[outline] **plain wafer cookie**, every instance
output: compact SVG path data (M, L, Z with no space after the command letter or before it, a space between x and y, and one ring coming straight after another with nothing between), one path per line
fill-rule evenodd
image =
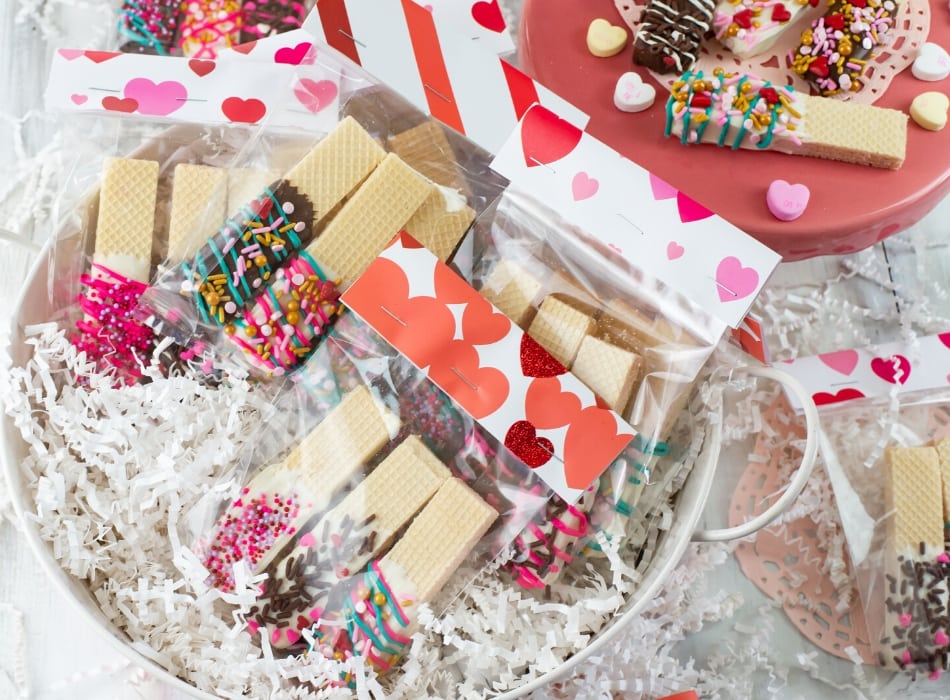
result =
M175 265L190 256L227 218L229 175L227 170L211 166L182 163L175 167L174 173L166 259Z

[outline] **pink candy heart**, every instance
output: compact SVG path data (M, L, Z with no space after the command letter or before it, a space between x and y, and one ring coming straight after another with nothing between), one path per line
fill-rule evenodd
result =
M934 637L934 643L938 646L944 646L950 643L950 640L943 630L939 630Z
M791 184L784 180L778 178L770 184L767 192L766 201L769 211L778 219L784 221L793 221L802 215L808 203L810 195L809 187L802 184Z

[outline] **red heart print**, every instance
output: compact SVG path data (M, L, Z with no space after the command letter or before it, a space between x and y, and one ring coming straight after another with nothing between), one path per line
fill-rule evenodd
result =
M547 463L553 455L553 444L546 438L537 436L535 426L528 421L520 420L512 424L505 435L504 444L510 451L530 468L537 468Z
M251 53L256 46L257 42L256 41L252 41L244 43L231 47L231 50L235 51L242 54L247 55Z
M704 219L713 216L713 212L686 195L681 191L677 193L677 205L680 217L682 223L688 223Z
M333 103L338 94L338 89L335 83L329 80L316 81L306 78L301 78L294 90L294 95L301 104L312 113L316 114Z
M944 333L937 336L941 343L950 349L950 333Z
M119 52L99 51L90 50L85 52L85 56L96 63L101 63L121 55Z
M215 69L216 65L215 61L198 59L192 59L188 61L189 68L200 77L204 77L210 73Z
M780 23L787 22L791 17L791 13L784 4L778 4L773 7L771 17L772 21Z
M562 391L561 383L557 377L541 377L532 379L525 394L525 414L526 418L541 429L553 429L560 428L571 423L582 410L581 399L571 391Z
M521 138L523 153L527 166L546 165L561 159L576 148L582 137L582 131L578 128L540 105L533 105L522 118Z
M510 393L510 385L504 372L494 367L481 367L478 353L472 345L463 341L453 341L440 344L438 359L429 366L428 376L476 420L482 419L498 410L507 400Z
M276 51L274 55L274 62L277 63L293 65L299 65L307 59L309 53L313 48L313 44L309 42L302 42L293 47L284 47Z
M481 26L496 33L500 33L506 30L506 24L504 18L497 0L475 2L472 6L471 11L473 19Z
M866 397L860 390L849 388L844 388L833 394L825 392L817 392L811 397L817 406L826 405Z
M557 360L530 336L526 332L522 337L520 345L520 363L522 372L525 377L546 378L558 376L567 373L567 368Z
M911 367L909 361L903 356L898 354L885 358L876 357L871 360L871 368L875 375L888 382L894 384L898 383L902 384L906 383L910 375Z
M224 100L221 105L221 109L224 115L232 122L254 124L264 117L266 113L266 108L265 104L256 98L252 98L245 100L238 97L229 97Z
M119 98L115 96L107 96L102 99L102 105L106 110L127 113L133 113L138 107L138 103L135 99L129 98Z
M632 434L617 431L618 423L615 415L608 409L596 406L591 406L582 410L571 422L565 436L563 461L567 486L573 489L582 489L588 487L614 460L633 438Z
M473 345L488 345L499 341L511 331L512 323L505 315L495 309L484 297L479 294L461 277L446 265L436 265L434 276L435 294L443 305L464 305L461 321L461 334L465 341Z

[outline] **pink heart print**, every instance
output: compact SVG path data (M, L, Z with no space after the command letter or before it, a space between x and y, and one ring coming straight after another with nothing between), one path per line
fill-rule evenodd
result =
M328 80L315 81L307 78L301 78L294 90L294 94L298 100L306 109L315 114L332 104L339 92L335 82Z
M747 297L756 290L759 280L759 276L755 269L748 267L743 267L741 261L734 256L727 256L721 260L717 268L715 280L719 297L721 302L735 301Z
M685 248L679 244L675 241L670 241L666 249L667 257L671 261L679 258L685 253Z
M657 201L676 197L677 191L673 186L651 173L649 179L654 198Z
M74 60L80 56L84 55L84 51L79 49L68 49L62 48L58 49L58 53L67 60L70 61Z
M580 171L574 177L572 183L572 193L574 201L579 201L588 199L596 194L599 188L599 181L591 177L584 171Z
M88 100L88 96L81 94L73 93L70 98L73 103L77 105L82 105Z
M856 367L859 361L859 356L857 350L846 350L836 352L821 354L818 356L820 361L830 368L846 376L850 376L853 371Z
M138 112L143 115L160 116L167 116L185 105L188 95L184 85L175 81L165 81L157 84L147 78L134 78L127 83L124 89L124 96L135 100L138 104Z

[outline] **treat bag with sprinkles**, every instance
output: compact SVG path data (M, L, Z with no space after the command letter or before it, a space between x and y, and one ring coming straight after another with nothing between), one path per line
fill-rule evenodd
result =
M326 132L298 132L280 151L283 162L271 161L269 179L242 177L241 187L229 188L226 204L213 215L183 217L178 232L181 245L169 250L164 273L144 298L162 332L185 344L200 341L233 358L260 378L285 375L299 367L325 336L341 312L340 297L398 232L407 231L445 262L452 258L475 216L500 194L506 182L488 168L489 156L475 144L425 115L356 67L318 52L314 65L295 67L295 95L324 116ZM346 75L335 83L325 76Z
M425 604L437 612L504 549L553 496L550 488L460 405L352 311L345 311L316 351L286 385L277 402L277 412L289 420L279 436L290 444L284 455L249 466L246 479L211 523L204 513L189 520L206 529L194 532L193 549L203 562L199 584L232 596L250 585L258 591L252 603L241 609L251 633L282 655L319 651L329 658L360 656L378 673L389 669L399 658ZM336 669L321 685L339 685L341 674ZM272 440L273 426L262 426L262 438ZM373 616L384 613L388 621L381 630Z
M821 417L821 447L831 479L849 551L851 568L868 624L868 638L881 666L901 670L918 678L936 680L947 670L950 651L950 558L946 546L946 528L950 518L950 393L944 388L928 391L902 390L914 372L923 377L936 364L944 384L948 366L925 347L916 359L912 353L875 357L875 381L882 384L892 376L888 397L841 400L824 408ZM856 382L855 395L874 391ZM937 343L937 353L947 351ZM857 380L860 368L852 372Z
M679 449L669 441L673 424L683 412L694 383L725 328L645 272L635 268L529 197L510 190L475 223L462 270L484 296L500 308L555 360L555 365L570 371L637 430L636 439L622 452L620 457L576 505L555 498L546 510L515 542L521 553L510 565L512 575L525 587L543 588L556 580L583 549L579 570L606 540L638 549L640 541L626 543L631 531L643 532L637 523L650 513L640 513L639 502L647 485L665 480L677 462ZM526 353L539 377L555 370Z
M219 208L223 212L228 190L228 173L249 172L268 168L278 145L255 125L204 123L180 124L170 128L149 118L114 118L73 115L64 128L75 144L64 167L63 184L54 207L63 214L52 256L58 274L49 276L50 307L61 309L73 327L72 342L98 370L111 375L117 385L139 383L152 369L166 374L190 368L214 377L215 354L208 344L181 345L163 337L148 321L142 298L163 269L159 261L179 253L182 229L207 225Z

